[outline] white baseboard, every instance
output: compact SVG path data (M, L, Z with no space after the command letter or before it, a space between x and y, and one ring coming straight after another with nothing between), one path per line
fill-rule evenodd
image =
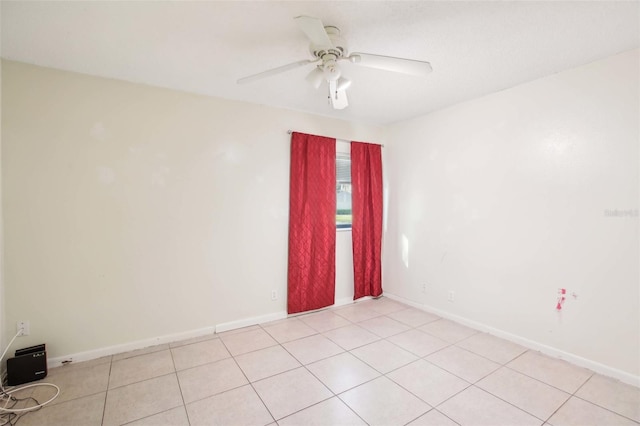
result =
M333 307L337 307L346 305L354 303L354 301L352 297L351 298L347 297L347 298L336 299L334 305L330 306Z
M74 363L78 362L87 361L103 357L131 351L158 345L164 344L215 333L215 327L206 327L204 328L145 339L127 343L86 351L60 357L50 358L47 361L48 368L52 368L61 366L70 362Z
M282 311L274 313L255 317L247 318L239 320L228 322L216 325L215 330L216 333L219 333L236 329L264 323L277 320L283 319L287 317L286 311Z
M353 298L342 298L335 300L333 305L328 306L321 308L313 310L306 311L293 314L289 314L288 317L294 317L306 315L322 311L328 309L335 308L352 304L360 302L366 300L372 299L372 296L365 296L355 301L354 302Z
M333 307L336 307L350 304L359 303L364 301L373 299L373 297L371 296L364 296L356 300L353 300L353 298L343 298L336 300L335 305L334 303Z
M219 333L263 323L283 319L289 317L285 311L228 322L219 324L215 326L151 338L136 341L72 354L48 359L47 363L49 368L55 368L71 362L72 363L87 361L99 358L154 346L206 335L208 334ZM336 307L350 304L354 302L352 298L337 299L332 307ZM368 297L357 300L365 300L371 298Z
M384 292L383 296L410 306L421 310L426 310L423 304L412 301L390 293Z
M48 368L54 368L65 364L81 362L149 347L212 334L285 318L287 317L286 312L280 312L262 316L224 323L214 326L146 339L131 342L77 353L53 358L49 358L47 362Z
M640 388L640 377L632 374L579 356L508 332L498 329L476 321L472 320L426 305L418 303L412 301L393 294L384 293L385 296L397 301L459 323L469 327L521 345L527 348L538 351L546 355L556 358L562 359L581 367L589 369L600 374L614 378L622 382L635 386Z

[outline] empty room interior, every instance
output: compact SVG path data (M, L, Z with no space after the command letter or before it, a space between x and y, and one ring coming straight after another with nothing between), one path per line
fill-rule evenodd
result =
M0 2L1 90L0 347L3 351L0 425L589 425L640 425L640 149L640 3L635 1L375 1L151 1L4 1Z

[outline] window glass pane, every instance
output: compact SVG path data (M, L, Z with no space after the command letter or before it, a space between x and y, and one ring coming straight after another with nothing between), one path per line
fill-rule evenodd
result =
M336 204L337 208L336 215L336 228L351 228L352 219L351 200L351 168L350 155L346 153L337 153L336 160Z

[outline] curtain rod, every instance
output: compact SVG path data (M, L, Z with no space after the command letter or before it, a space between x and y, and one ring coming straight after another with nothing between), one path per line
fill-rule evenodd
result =
M334 138L337 139L338 139L342 141L346 141L350 143L353 142L346 139ZM295 131L289 129L288 131L287 129L287 134L291 134ZM384 148L384 144L375 143L371 143L373 144L381 146L383 148ZM331 138L333 138L332 136Z

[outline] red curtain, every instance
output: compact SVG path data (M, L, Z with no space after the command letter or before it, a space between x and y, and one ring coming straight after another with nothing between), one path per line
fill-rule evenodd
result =
M322 308L334 304L335 296L336 192L336 139L293 132L291 144L290 194L288 277L288 314Z
M354 265L354 300L366 296L372 296L376 297L382 294L381 255L382 241L382 210L383 196L381 146L367 143L351 142L352 220L353 261Z

